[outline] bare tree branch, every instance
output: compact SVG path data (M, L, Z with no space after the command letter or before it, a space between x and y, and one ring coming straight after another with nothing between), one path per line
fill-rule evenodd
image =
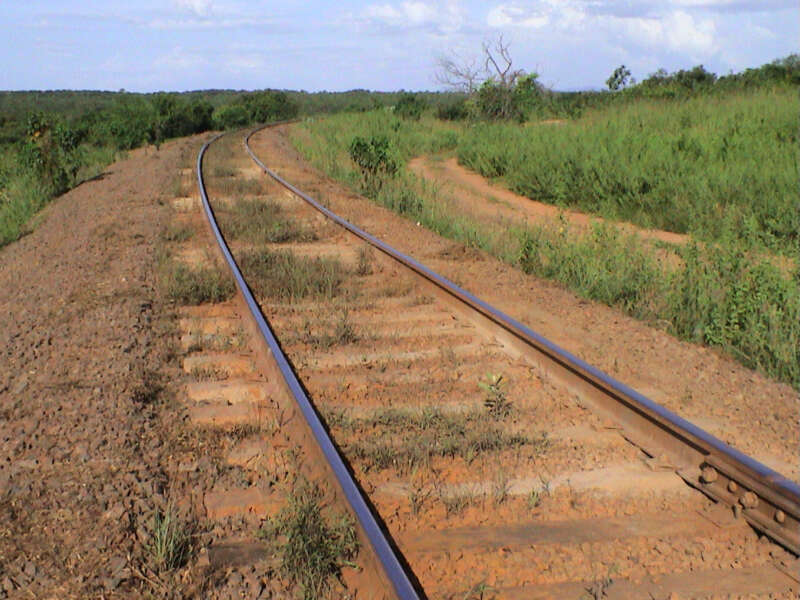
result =
M435 74L435 78L437 82L454 90L465 92L471 94L477 89L477 85L481 78L481 69L476 66L476 59L463 59L454 55L453 57L440 56L437 60L437 70Z
M485 56L485 70L488 76L496 76L500 85L507 89L513 88L518 78L524 74L524 70L512 70L513 62L509 51L510 43L505 42L501 34L496 41L492 44L484 40L482 45ZM499 63L503 63L502 67Z

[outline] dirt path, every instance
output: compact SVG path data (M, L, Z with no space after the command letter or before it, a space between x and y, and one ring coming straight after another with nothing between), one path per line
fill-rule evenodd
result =
M466 211L477 216L494 220L500 218L525 222L533 225L551 222L562 214L567 221L581 230L587 229L591 224L605 222L602 218L570 210L564 210L552 205L536 201L517 194L502 186L490 183L486 178L459 165L456 158L452 157L441 160L423 156L412 159L408 166L411 171L426 180L442 186L443 191L450 194ZM615 223L625 233L635 233L644 239L661 241L676 244L685 244L690 236L665 231L644 229L626 223Z

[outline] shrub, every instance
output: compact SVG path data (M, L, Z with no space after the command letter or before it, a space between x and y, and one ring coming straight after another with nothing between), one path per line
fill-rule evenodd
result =
M426 102L418 96L410 93L406 93L401 96L394 109L395 114L402 118L416 120L418 121L426 107Z
M436 115L440 120L444 120L453 121L466 119L469 115L466 99L463 99L452 103L442 105L437 108Z
M220 129L233 129L243 127L249 124L250 120L249 114L247 109L243 104L237 103L233 103L219 108L214 112L213 119L216 127Z
M378 191L383 185L384 179L396 174L399 166L393 149L388 138L382 135L376 135L369 138L365 138L358 136L353 139L349 146L349 153L352 160L358 167L361 173L362 185L365 191Z
M246 94L240 98L248 112L251 123L266 123L272 121L291 119L297 116L299 109L296 103L289 98L286 93L278 91L266 90Z
M63 122L42 113L32 113L28 119L26 137L22 143L19 156L21 166L51 189L52 195L57 195L65 191L74 184L75 178L81 165L81 154L78 147L79 140L76 132Z

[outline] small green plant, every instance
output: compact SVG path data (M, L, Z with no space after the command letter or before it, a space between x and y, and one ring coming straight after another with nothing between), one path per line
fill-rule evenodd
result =
M538 489L534 488L529 493L527 497L527 502L528 506L532 509L538 507L541 502L541 493Z
M467 591L462 600L486 600L491 596L487 596L487 593L492 592L494 588L492 588L487 582L479 582Z
M156 511L152 519L149 529L150 536L149 543L146 548L151 562L150 567L155 573L161 573L181 567L186 563L190 555L191 547L191 537L188 525L180 518L172 505L168 504L165 509Z
M608 568L604 576L596 576L591 586L587 587L584 594L581 596L581 600L601 600L609 597L608 593L613 583L612 575L616 573L618 569L617 565L613 565Z
M492 489L494 502L497 507L507 501L510 491L510 482L508 476L504 471L500 470L494 480Z
M344 345L356 343L360 338L355 328L349 319L349 312L345 307L341 312L335 324L332 332L315 333L312 329L312 324L310 320L305 320L303 324L303 331L299 339L315 348L326 349L336 345Z
M507 397L503 385L503 376L499 374L495 376L491 374L487 376L487 381L479 383L480 387L486 391L486 396L484 400L484 405L487 409L490 415L496 420L500 420L509 416L512 409L512 403Z
M212 177L235 177L237 174L237 170L230 166L226 165L219 165L214 167L211 171Z
M341 345L351 344L356 342L360 339L352 323L349 320L349 314L347 309L343 309L341 313L340 317L337 321L332 338L332 344Z
M353 561L358 554L359 546L356 531L349 515L324 515L322 508L324 494L316 484L301 481L290 496L288 506L281 511L277 517L261 530L263 537L277 541L281 558L281 571L293 582L300 585L305 600L317 600L332 590L332 581L339 577L343 566L355 567Z
M179 243L187 241L194 235L194 230L191 226L179 224L171 224L164 229L161 236L162 240L168 242L175 242Z
M447 516L456 515L461 514L464 510L470 506L477 505L480 497L474 490L463 490L457 492L446 494L440 492L440 500L445 507Z

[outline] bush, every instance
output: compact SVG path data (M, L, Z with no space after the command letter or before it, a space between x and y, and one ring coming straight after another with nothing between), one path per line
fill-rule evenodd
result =
M407 93L401 96L394 109L395 114L402 118L416 120L418 121L426 107L426 102L415 94Z
M137 97L123 96L107 111L97 134L102 138L100 143L108 143L118 150L128 150L138 147L152 139L155 116L153 106L143 98Z
M469 115L466 99L462 99L453 103L446 104L439 106L436 112L437 119L444 120L453 121L466 119Z
M360 170L362 179L362 186L365 191L377 191L382 187L385 178L396 174L399 166L393 149L388 138L382 135L375 135L369 138L356 137L352 140L349 146L350 157Z
M50 189L52 195L61 194L74 184L75 178L81 165L81 155L78 148L79 139L75 131L61 121L41 113L32 113L28 119L26 137L21 145L19 157L21 167L40 180Z

